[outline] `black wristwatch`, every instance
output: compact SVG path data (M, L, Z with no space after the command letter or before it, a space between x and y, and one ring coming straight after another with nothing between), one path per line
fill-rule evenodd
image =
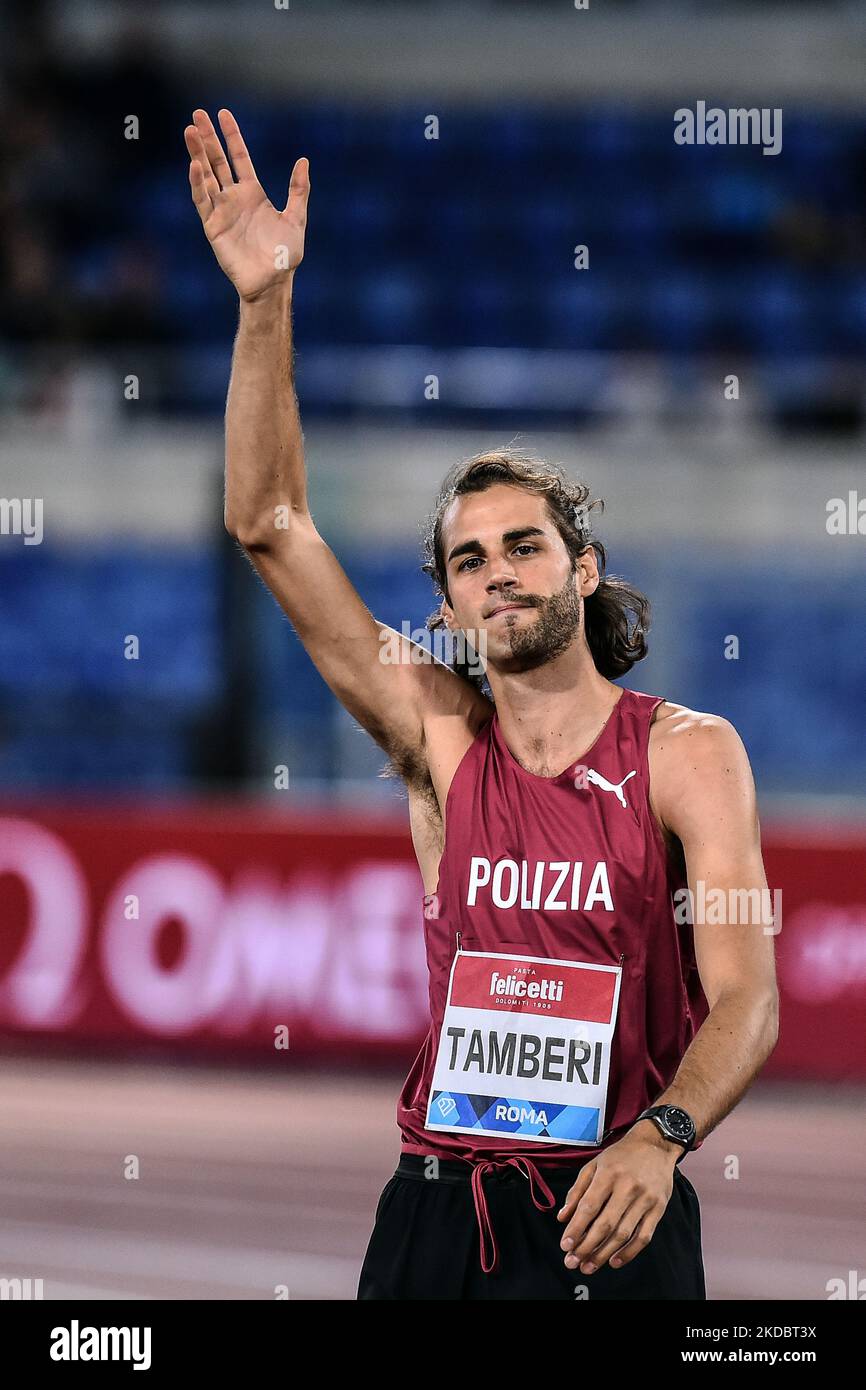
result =
M637 1117L636 1124L639 1120L651 1119L665 1137L681 1146L682 1150L676 1160L677 1164L694 1145L696 1138L696 1128L690 1115L680 1107L673 1105L658 1105L646 1109Z

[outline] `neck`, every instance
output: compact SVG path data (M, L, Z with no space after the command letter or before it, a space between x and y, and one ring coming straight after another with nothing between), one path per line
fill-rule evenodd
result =
M580 758L594 742L619 700L622 689L598 673L587 646L576 643L559 657L534 670L518 673L502 673L488 668L488 678L503 738L515 758L528 770L542 776L556 776Z

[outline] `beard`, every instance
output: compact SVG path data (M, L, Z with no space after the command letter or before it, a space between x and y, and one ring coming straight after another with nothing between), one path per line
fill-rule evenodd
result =
M535 669L548 663L565 651L581 631L581 606L573 571L560 591L548 597L537 595L523 595L518 601L504 594L504 602L518 602L523 606L534 607L539 610L539 616L534 624L524 626L517 623L505 629L502 642L508 647L505 652L496 654L492 663L503 673L518 673Z

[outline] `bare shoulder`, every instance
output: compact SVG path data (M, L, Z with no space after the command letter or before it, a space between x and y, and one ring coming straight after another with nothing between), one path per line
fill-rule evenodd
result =
M744 744L734 725L723 716L696 710L664 700L657 708L650 731L649 746L651 755L657 759L664 757L670 763L689 765L694 771L697 765L727 757L737 760L746 756Z
M493 715L493 702L473 683L458 675L449 668L440 665L427 688L423 712L424 742L426 764L443 816L448 792L456 770L480 731Z
M670 827L694 814L703 815L714 805L719 808L732 797L738 802L751 803L754 797L754 782L747 753L742 738L733 724L725 717L665 701L658 708L650 730L649 751L652 805L663 824Z
M443 663L435 659L425 668L421 688L421 711L422 737L419 746L413 748L396 746L392 751L389 766L391 773L400 777L406 784L412 798L429 809L443 808L452 777L459 763L482 727L492 716L493 704L474 683L461 676Z
M447 668L443 668L428 685L423 712L423 745L418 755L399 766L392 757L391 768L406 784L411 834L416 855L427 892L432 894L438 881L439 863L444 846L446 805L450 787L458 767L483 726L492 716L493 704L477 687Z
M426 737L435 736L436 731L443 726L464 727L473 737L491 717L494 710L493 702L471 681L459 675L451 668L437 661L425 686L422 712Z

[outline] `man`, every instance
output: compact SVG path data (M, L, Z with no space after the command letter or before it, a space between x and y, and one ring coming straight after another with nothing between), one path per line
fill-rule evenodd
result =
M489 696L477 680L419 652L369 613L311 519L292 366L291 301L294 275L303 255L310 170L304 158L296 162L284 211L268 203L231 112L218 113L231 165L208 115L199 109L186 131L192 195L217 259L239 293L240 314L226 414L226 524L282 606L331 690L385 751L408 789L410 827L423 881L432 1027L399 1099L401 1163L381 1195L358 1289L359 1298L705 1298L697 1196L677 1164L738 1102L776 1044L778 1010L772 931L760 912L694 921L693 900L753 901L766 893L753 780L742 742L728 721L614 685L646 652L644 596L604 574L604 550L587 532L588 493L556 469L508 451L460 464L446 481L430 529L427 565L443 598L436 620L484 653Z

